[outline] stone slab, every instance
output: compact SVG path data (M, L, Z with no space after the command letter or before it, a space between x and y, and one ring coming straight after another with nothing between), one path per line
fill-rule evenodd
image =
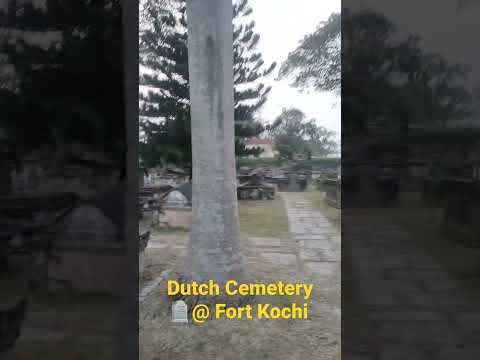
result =
M327 262L304 262L304 267L307 273L310 273L315 274L321 276L327 276L332 274L337 271L340 271L340 267L339 264L335 263Z

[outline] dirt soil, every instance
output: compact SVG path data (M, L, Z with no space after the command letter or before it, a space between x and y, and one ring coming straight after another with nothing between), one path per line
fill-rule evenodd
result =
M28 291L26 285L21 278L10 276L1 276L0 281L0 308L8 309L20 299L27 299L28 303L26 317L22 327L21 334L14 346L5 359L25 360L38 359L61 360L67 359L76 360L88 360L92 359L105 360L115 359L115 343L117 334L119 313L120 307L118 298L100 294L78 294L74 293L62 294L32 293Z

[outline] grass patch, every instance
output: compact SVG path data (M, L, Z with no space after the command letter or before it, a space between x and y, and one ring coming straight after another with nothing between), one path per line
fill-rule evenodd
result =
M340 158L322 158L307 160L288 160L277 158L237 158L236 162L238 167L245 166L251 167L264 166L282 166L292 164L296 164L299 166L314 166L312 167L321 166L327 166L334 167L338 166L340 162Z
M275 200L258 200L260 201L247 200L239 201L239 212L241 233L246 236L263 237L271 237L282 238L289 237L288 224L288 220L284 203L282 198L276 196Z
M85 292L49 293L43 291L37 292L28 291L26 277L4 274L0 278L0 287L2 291L0 298L0 310L8 309L22 299L28 300L26 317L22 325L21 334L10 354L12 359L24 360L31 359L50 359L54 360L67 359L90 359L109 360L114 359L114 352L119 315L121 317L120 298L116 296L102 293ZM5 353L7 359L11 358Z
M158 226L153 228L152 234L155 235L184 235L189 233L189 229L177 227L160 227Z
M306 192L306 197L312 202L313 206L317 208L335 227L340 233L341 229L341 210L333 207L329 205L326 201L324 197L325 196L324 192L318 190L314 187L309 187Z

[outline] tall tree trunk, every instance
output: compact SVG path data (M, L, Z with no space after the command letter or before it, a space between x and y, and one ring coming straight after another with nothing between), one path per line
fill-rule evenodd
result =
M234 124L233 69L233 40L232 17L233 9L231 0L188 0L187 5L188 32L189 72L190 85L192 141L193 221L191 231L187 270L195 277L205 280L210 279L223 283L229 279L241 277L243 273L239 245L239 226L236 187Z

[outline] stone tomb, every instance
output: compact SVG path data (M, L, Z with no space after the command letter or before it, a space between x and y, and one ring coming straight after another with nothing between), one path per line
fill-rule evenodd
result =
M14 256L9 256L8 260L10 271L20 273L25 276L32 290L99 292L103 292L116 294L120 292L122 277L118 275L124 267L124 241L121 228L123 207L115 205L117 197L109 199L111 194L106 198L110 204L106 205L105 199L98 198L93 201L85 201L72 197L68 203L60 203L58 207L50 208L42 207L33 211L28 212L31 216L24 222L18 224L17 232L10 237L9 247ZM23 204L27 209L29 204ZM111 210L116 209L117 214Z
M160 217L160 223L168 227L189 229L192 223L192 184L188 182L172 189L163 196L162 201L162 209Z

